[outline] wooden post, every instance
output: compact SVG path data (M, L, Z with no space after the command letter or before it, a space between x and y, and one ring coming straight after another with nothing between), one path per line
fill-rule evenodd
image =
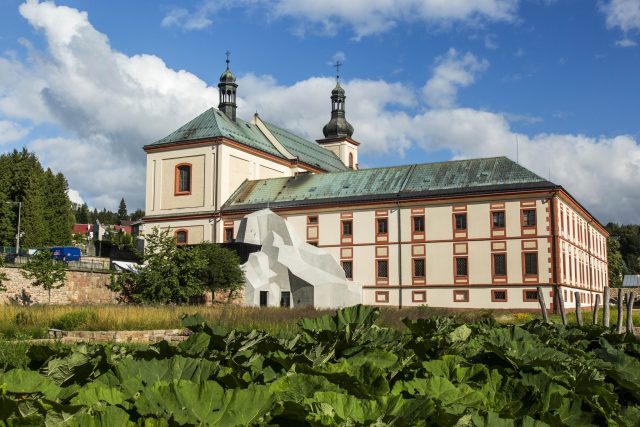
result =
M565 309L564 304L564 300L563 296L560 292L560 290L558 286L556 286L554 290L554 296L556 297L557 305L558 309L559 309L563 325L567 326L567 321Z
M618 311L617 316L617 325L616 327L617 333L621 334L623 330L622 326L623 318L623 292L622 288L618 288L618 300L617 307Z
M605 328L609 328L610 324L610 308L609 304L610 296L610 288L607 286L604 287L603 306L603 325Z
M580 292L576 291L577 292L574 292L576 303L576 319L579 326L582 326L583 324L581 309Z
M634 332L633 325L633 318L632 316L633 312L634 294L633 292L629 292L627 298L627 311L626 328L626 332L628 333L632 333Z
M595 297L595 301L593 309L593 313L592 324L597 325L598 323L598 309L600 302L600 294L596 294Z
M537 288L538 299L540 306L543 318L544 323L549 323L549 320L543 293L542 294L542 289L539 285Z

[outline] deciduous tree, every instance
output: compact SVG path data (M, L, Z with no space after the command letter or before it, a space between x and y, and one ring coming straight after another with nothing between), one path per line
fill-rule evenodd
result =
M24 277L32 281L32 285L40 287L48 291L49 304L51 301L51 289L57 289L63 287L65 283L66 275L64 264L60 261L56 260L51 257L51 253L47 250L41 250L31 257L27 263L22 266L21 273Z

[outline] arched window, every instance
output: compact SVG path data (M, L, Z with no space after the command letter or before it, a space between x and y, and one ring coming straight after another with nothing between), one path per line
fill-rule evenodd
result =
M349 167L350 169L354 169L354 160L353 153L349 153Z
M175 236L176 244L179 245L186 245L188 242L188 231L186 230L178 230L175 232Z
M177 164L175 171L175 195L191 195L192 179L192 165L187 163Z

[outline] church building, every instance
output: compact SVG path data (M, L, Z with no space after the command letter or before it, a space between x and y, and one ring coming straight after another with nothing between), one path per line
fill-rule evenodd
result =
M324 138L313 142L265 121L256 114L247 122L236 116L236 93L238 86L228 64L220 77L218 109L209 109L164 138L143 147L147 155L145 225L171 230L178 244L196 244L204 242L232 242L237 235L239 222L245 215L267 207L282 217L308 242L332 255L343 267L346 277L362 288L362 303L390 307L428 305L433 307L535 310L538 306L538 286L548 306L553 306L553 293L558 291L567 308L574 308L577 300L588 307L607 284L606 229L560 185L554 184L505 157L485 158L367 169L358 169L358 142L352 138L355 129L346 119L345 92L338 81L331 93L331 119L323 128Z

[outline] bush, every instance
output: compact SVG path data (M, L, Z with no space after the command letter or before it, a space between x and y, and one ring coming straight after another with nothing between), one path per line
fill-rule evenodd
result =
M83 311L73 311L62 315L52 322L52 327L56 329L67 330L79 330L86 329L89 325L98 319L94 311L81 310Z

